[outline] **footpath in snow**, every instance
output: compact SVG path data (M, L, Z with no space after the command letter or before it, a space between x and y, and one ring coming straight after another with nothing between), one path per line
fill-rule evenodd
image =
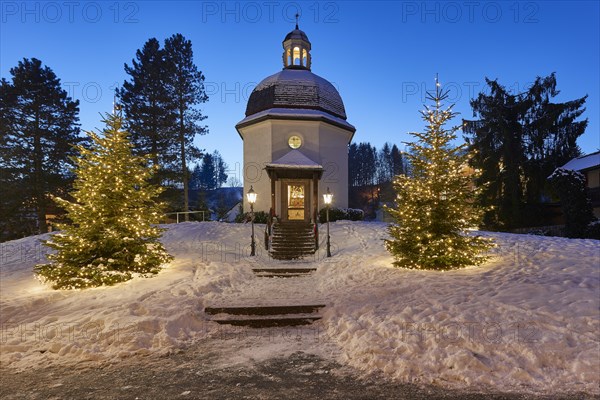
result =
M324 340L303 344L271 341L263 347L242 348L248 341L227 341L227 346L240 346L239 362L278 355L285 350L304 350L345 363L367 373L379 372L395 380L438 384L449 387L475 387L550 393L573 391L600 392L600 241L492 233L481 233L493 237L498 245L489 261L482 266L444 273L395 269L381 239L387 238L386 224L342 221L331 224L333 258L327 259L320 253L300 265L318 268L311 276L292 278L258 278L250 269L278 265L261 251L257 257L249 257L249 225L210 222L169 225L162 240L176 259L156 277L131 281L113 287L76 291L54 291L36 281L31 268L44 259L45 248L38 243L45 235L0 244L0 362L2 367L19 369L86 362L111 361L143 354L166 354L200 340L214 340L217 347L224 327L210 321L203 311L204 306L314 302L328 304L314 329Z

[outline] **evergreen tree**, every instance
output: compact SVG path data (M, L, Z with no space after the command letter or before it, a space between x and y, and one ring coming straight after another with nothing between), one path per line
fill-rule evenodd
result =
M200 186L201 190L212 190L216 188L215 175L216 177L214 159L212 154L205 154L202 159L201 170L199 178Z
M378 196L378 201L388 202L392 201L394 197L392 183L394 176L394 164L392 154L392 146L387 141L378 153L377 160L377 182L379 191Z
M386 142L376 156L377 170L377 180L378 184L389 182L391 183L396 175L404 174L405 168L403 157L397 146Z
M407 173L406 166L401 152L395 144L391 147L392 170L392 175L394 176Z
M580 172L557 168L548 179L558 194L565 219L565 235L570 238L583 238L587 237L589 224L595 219L591 202L587 195L587 191L585 181L585 177Z
M193 189L212 190L222 187L225 182L227 182L228 176L226 172L227 168L227 165L222 158L219 152L215 150L212 154L205 154L200 165L196 165L193 171L191 180Z
M76 160L76 177L73 194L74 202L59 198L54 198L60 206L65 208L72 223L60 226L63 230L44 243L56 252L48 256L50 263L35 266L35 270L40 280L50 282L55 289L76 289L113 284L131 279L136 275L147 276L158 273L162 265L172 259L159 241L162 229L152 225L159 222L162 213L161 206L155 199L163 189L148 182L152 174L152 169L146 166L149 157L134 156L127 132L122 130L122 118L118 115L107 115L105 121L106 127L102 136L87 132L93 143L90 149L78 146L82 156Z
M176 121L173 127L173 143L177 145L172 158L179 167L179 174L183 187L184 210L189 211L189 182L188 163L200 158L201 154L200 150L192 144L196 135L204 135L208 133L207 127L198 124L206 118L196 106L209 100L204 89L204 77L193 61L192 43L180 34L176 34L165 40L164 53L165 53L166 89L176 115ZM184 214L187 222L189 214Z
M60 80L50 68L42 65L40 60L34 58L21 60L17 66L11 69L12 83L3 78L0 82L0 178L3 192L11 194L2 196L0 211L0 236L22 229L27 225L22 222L32 212L37 218L37 233L47 232L46 217L50 201L49 194L55 194L69 182L70 176L67 168L72 164L70 158L77 153L71 144L83 143L83 138L79 136L78 116L79 102L73 101L61 87ZM33 232L22 231L22 235Z
M442 103L448 96L448 91L442 91L437 80L435 94L428 93L427 98L433 102L433 107L425 106L425 110L421 112L423 120L428 124L425 133L411 133L417 140L409 144L410 150L407 156L412 167L411 176L399 175L395 178L394 186L397 192L396 207L387 209L397 222L389 226L390 239L385 241L386 248L394 257L396 266L417 269L427 269L448 270L481 263L487 258L482 253L492 244L486 239L466 233L467 229L478 225L482 211L474 207L474 191L472 187L472 179L464 171L469 155L464 151L465 145L453 147L451 142L457 137L455 133L460 127L445 129L444 125L456 115L452 110L452 105L444 110Z
M358 146L358 153L359 169L358 173L360 186L370 186L376 184L377 170L377 152L375 147L371 146L371 144L367 142L361 142Z
M190 176L190 188L194 190L199 190L201 187L200 177L201 175L201 167L199 164L195 164L194 169L191 171Z
M157 172L154 176L154 183L162 183L167 180L173 179L173 174L168 167L173 161L172 151L168 150L173 147L172 133L177 120L177 116L166 84L167 78L165 63L165 53L157 39L151 38L144 45L142 49L136 52L136 59L132 60L131 66L125 65L125 71L130 77L130 81L125 81L122 88L116 91L126 118L127 128L131 135L131 140L135 147L136 153L143 155L150 155L153 166L158 167Z
M378 168L377 153L377 149L368 142L362 142L358 144L352 143L349 147L349 158L348 162L349 166L349 179L350 185L356 187L374 185L377 180Z
M471 103L473 115L479 119L472 121L464 121L464 131L469 135L468 140L475 154L471 164L482 172L478 183L487 183L479 202L490 209L484 217L485 225L492 228L508 229L536 223L536 214L531 211L547 194L547 176L570 159L581 154L575 140L585 131L587 120L575 121L584 111L583 106L587 96L564 103L551 103L551 99L557 95L555 74L543 78L538 77L530 88L524 93L511 93L496 81L486 79L490 93L481 93Z
M576 142L579 136L583 134L587 126L588 120L576 121L585 111L584 106L587 96L562 103L552 103L551 99L561 92L556 89L557 81L554 73L545 78L537 77L535 81L526 94L526 100L530 105L524 118L525 152L527 160L524 165L525 179L525 201L530 204L540 202L548 192L548 176L558 167L562 166L570 160L581 155L580 149Z
M489 95L480 93L477 99L470 102L474 112L480 115L482 122L478 128L478 132L470 141L474 155L471 165L483 171L476 183L484 188L481 195L481 204L488 209L484 219L485 225L489 227L508 229L519 226L522 220L523 208L523 189L521 184L522 168L525 159L524 150L523 128L520 123L526 112L528 105L520 101L518 96L511 94L502 86L495 81L486 80L491 89ZM474 123L466 122L464 130L469 133Z
M391 151L391 145L387 142L384 144L377 157L377 180L380 185L384 183L391 182L394 176L393 171L393 161Z
M348 150L348 177L350 187L359 187L358 178L359 169L358 162L358 147L357 143L350 143Z
M201 157L201 152L193 143L196 136L209 133L207 127L198 124L206 118L196 106L208 100L204 87L204 77L193 62L192 43L180 34L176 34L165 40L164 49L155 38L149 39L141 50L138 50L131 66L125 65L125 70L130 76L130 81L125 81L122 89L117 91L122 103L135 146L140 154L151 154L154 165L161 166L155 182L183 188L183 210L189 210L189 164Z
M214 165L215 181L215 188L219 188L223 186L223 185L227 180L228 176L226 172L228 167L219 152L216 149L212 154L213 161Z

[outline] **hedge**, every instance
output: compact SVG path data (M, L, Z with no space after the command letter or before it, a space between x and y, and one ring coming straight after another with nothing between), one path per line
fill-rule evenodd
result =
M345 208L338 208L332 207L329 211L329 221L331 222L339 220L344 220L359 221L363 220L364 216L364 211L359 209ZM326 208L324 208L319 211L319 220L321 224L327 222L326 215Z

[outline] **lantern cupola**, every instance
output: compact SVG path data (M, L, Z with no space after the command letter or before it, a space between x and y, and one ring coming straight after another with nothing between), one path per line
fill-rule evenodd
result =
M310 52L311 48L311 44L305 32L299 29L297 19L296 21L296 25L294 30L287 34L282 44L284 49L283 56L283 61L284 69L304 69L311 70L311 57ZM299 18L297 14L295 18Z

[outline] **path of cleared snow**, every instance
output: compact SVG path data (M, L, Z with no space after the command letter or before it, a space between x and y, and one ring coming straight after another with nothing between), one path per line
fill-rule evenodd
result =
M223 328L208 321L202 310L206 305L294 301L323 301L328 305L316 327L328 340L309 345L311 352L334 357L365 372L380 371L392 378L407 381L437 383L446 386L492 386L500 390L528 390L548 392L576 390L598 393L600 370L600 241L489 233L499 244L489 262L479 267L443 273L394 269L381 241L386 235L384 223L338 222L331 225L334 257L328 259L319 254L301 265L319 268L312 276L296 278L258 278L251 272L251 266L277 266L261 252L257 258L249 258L249 225L193 222L170 226L163 239L175 258L168 268L152 279L138 279L113 287L71 292L49 290L33 279L32 266L44 256L36 237L1 244L0 287L1 365L19 369L92 360L113 360L138 354L159 354L186 346L195 340L217 337ZM287 346L282 341L257 349L241 349L239 363L249 359L252 352L260 352L261 359L278 354ZM339 350L331 351L332 342Z

